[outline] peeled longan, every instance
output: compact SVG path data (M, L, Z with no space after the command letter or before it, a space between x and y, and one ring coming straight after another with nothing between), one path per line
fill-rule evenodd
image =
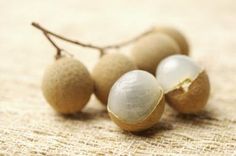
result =
M158 66L156 76L163 88L165 93L166 99L169 105L176 110L181 113L197 113L202 110L207 103L209 97L210 91L210 84L208 76L205 70L203 69L189 57L182 55L173 55L163 60Z
M138 41L137 41L132 50L131 54L134 61L139 69L144 70L155 75L156 68L160 61L166 57L175 54L180 53L180 49L177 43L169 36L165 34L157 32L154 32L142 38Z
M178 30L174 28L170 27L156 27L156 29L159 33L160 32L164 33L168 35L177 42L178 46L179 44L181 54L188 55L189 55L189 44L185 36Z
M109 95L107 108L109 115L114 122L121 128L125 130L134 132L146 130L156 124L160 119L164 111L165 103L164 97L164 93L162 88L158 81L157 81L153 75L145 71L139 70L136 70L125 73L122 77L118 79L112 87Z
M49 104L58 112L64 114L68 114L78 112L84 107L90 98L90 97L93 92L93 81L86 67L79 61L72 58L62 57L57 60L53 64L49 66L44 74L42 84L42 88L43 94Z
M136 69L136 64L135 66L134 62L124 55L119 53L111 53L103 56L96 65L92 73L92 76L94 80L95 84L95 94L98 99L105 105L107 105L107 103L109 92L113 84L124 74L129 71Z

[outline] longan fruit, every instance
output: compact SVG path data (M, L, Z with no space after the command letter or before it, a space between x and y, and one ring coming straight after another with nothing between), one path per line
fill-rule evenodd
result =
M95 86L95 94L98 99L105 105L107 105L107 103L109 92L113 84L124 74L129 71L136 69L136 66L133 61L126 56L122 54L118 53L111 53L103 56L96 65L92 73L92 76L94 80Z
M49 104L58 112L64 114L69 114L79 112L86 104L89 100L94 88L92 79L86 67L79 61L75 59L67 57L62 57L57 59L53 64L48 67L44 74L42 84L42 88L43 94Z
M183 33L176 29L171 27L156 27L155 29L156 31L164 33L168 35L177 42L178 46L179 44L181 54L188 55L189 55L189 44L186 38L183 34Z
M126 73L118 79L112 87L109 94L107 109L110 117L119 127L125 130L133 132L142 131L147 129L158 123L164 111L165 103L164 92L160 84L153 75L145 71L141 70L134 70Z
M172 55L162 60L158 67L156 72L156 76L162 87L165 93L166 100L170 106L179 112L187 114L196 113L200 112L206 105L210 94L210 83L207 72L200 66L189 57L184 55Z
M145 36L136 42L131 52L132 57L135 63L139 69L144 70L154 75L155 75L156 68L160 61L166 57L171 55L180 53L180 49L177 43L169 36L165 34L158 32L154 32L150 34L146 36Z

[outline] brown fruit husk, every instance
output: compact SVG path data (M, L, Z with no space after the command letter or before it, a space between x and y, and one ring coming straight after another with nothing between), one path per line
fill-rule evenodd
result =
M92 76L94 80L95 84L95 94L98 99L103 103L101 104L107 105L107 103L109 92L114 83L125 73L136 69L136 64L135 66L134 62L124 55L119 53L111 53L103 56L96 65L92 73Z
M123 121L117 116L113 113L111 112L109 108L108 107L108 112L110 117L121 129L132 132L136 132L143 131L155 125L160 119L164 111L165 107L165 99L163 94L162 97L157 101L157 105L156 106L150 114L144 119L141 121L137 121L139 122L132 124L133 123L128 123L124 121Z
M146 36L136 42L132 50L132 57L135 63L139 69L144 70L154 75L155 75L157 65L161 62L160 61L167 57L171 55L180 53L180 49L176 41L169 36L163 33L157 32L153 32L153 33Z
M173 28L169 27L156 27L156 29L159 33L160 32L164 33L168 35L176 41L180 48L180 52L185 55L189 55L189 44L185 36L179 31Z
M193 81L192 80L192 84L189 86L188 91L185 91L182 87L175 89L171 91L166 94L166 100L170 106L176 110L181 113L196 113L202 110L207 103L209 97L210 91L210 85L208 76L204 70L203 72L199 74L197 78Z
M51 65L47 68L44 74L42 84L42 88L43 94L49 104L58 112L64 114L69 114L81 111L82 108L86 105L89 100L91 95L93 92L93 81L86 67L79 61L72 58L62 57L57 60Z

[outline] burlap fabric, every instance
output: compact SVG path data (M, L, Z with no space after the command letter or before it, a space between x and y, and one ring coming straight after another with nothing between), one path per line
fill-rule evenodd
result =
M34 1L30 0L10 1L0 0L0 131L0 155L113 155L172 155L176 154L187 155L236 155L236 58L236 2L232 0L201 0L197 1L191 0L181 0L173 1L169 0L155 1L148 0L132 1L111 1L107 0L97 1L92 0L80 1L73 0L69 1L47 0ZM156 24L175 26L184 32L191 42L192 57L203 66L205 66L210 76L212 87L211 97L205 111L198 115L192 116L184 116L178 114L168 107L160 123L148 131L135 135L121 130L110 120L104 107L93 97L82 113L72 116L64 117L55 113L45 101L41 93L40 86L41 78L45 67L53 61L54 50L45 38L35 29L30 26L30 21L37 21L51 29L72 38L76 38L88 42L104 45L121 41L129 38ZM98 59L98 52L81 48L58 41L64 48L71 52L91 70ZM129 47L122 50L125 54L129 51Z

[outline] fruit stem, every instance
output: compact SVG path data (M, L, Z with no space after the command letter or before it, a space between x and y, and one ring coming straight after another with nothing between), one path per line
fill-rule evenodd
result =
M48 40L55 48L57 52L55 56L55 59L59 59L61 56L61 52L64 50L58 46L50 37L47 33L43 32L45 33L43 33L44 35Z
M147 35L153 32L154 30L154 28L150 28L150 29L146 31L131 39L126 41L121 42L117 44L107 45L109 46L104 46L103 49L118 49L128 45L137 41Z
M115 44L104 46L99 46L87 43L84 43L80 41L78 41L71 39L65 37L61 35L59 35L43 27L39 24L34 22L32 22L32 26L33 26L38 29L41 30L50 42L56 49L57 51L57 55L55 56L59 56L61 55L61 51L64 51L60 47L55 44L49 36L50 35L67 42L78 45L82 47L94 49L98 50L100 52L100 56L102 56L104 55L106 50L111 49L118 49L122 47L126 46L132 43L137 41L143 37L153 32L154 30L154 28L152 28L131 39L127 41L121 42L117 44Z

